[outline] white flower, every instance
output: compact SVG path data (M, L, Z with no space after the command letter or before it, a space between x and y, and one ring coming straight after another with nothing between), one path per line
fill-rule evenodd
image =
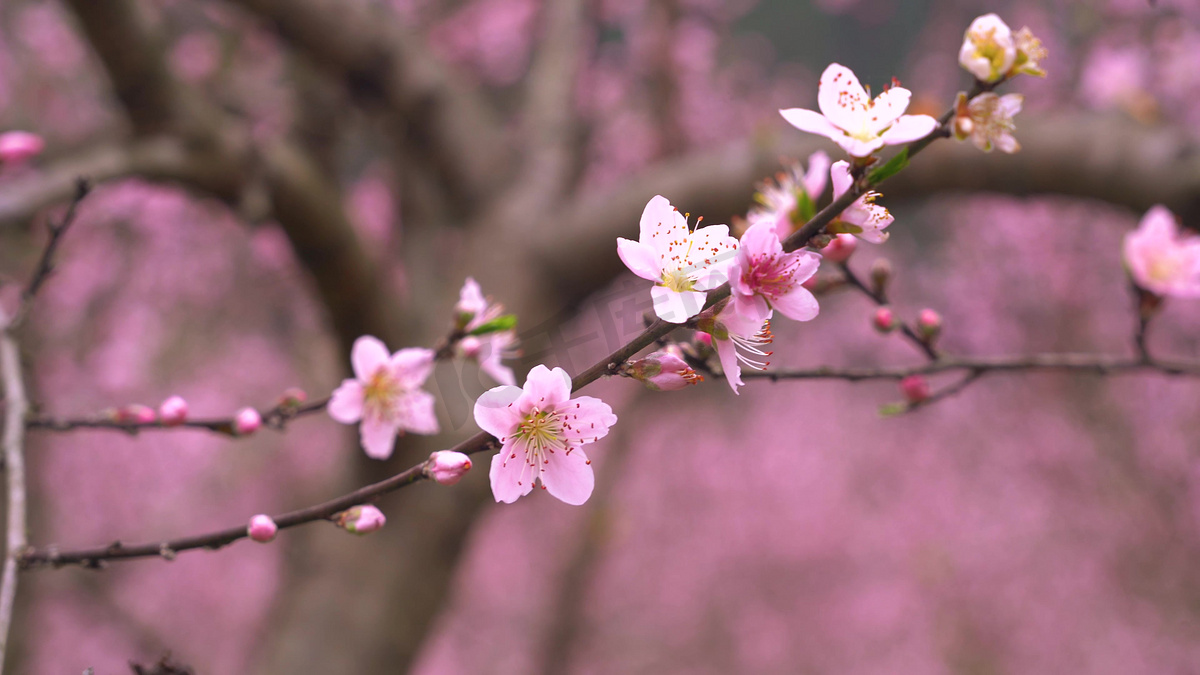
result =
M1018 52L1011 29L993 12L976 18L967 29L959 56L960 65L982 82L993 83L1005 77L1016 61Z

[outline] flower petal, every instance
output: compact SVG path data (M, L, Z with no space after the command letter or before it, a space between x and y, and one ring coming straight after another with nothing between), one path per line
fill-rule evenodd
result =
M878 135L894 123L904 114L911 100L911 92L903 87L893 87L878 95L873 101L867 115L867 128L872 135Z
M798 284L796 284L791 291L784 295L773 299L772 303L773 307L786 317L798 321L807 321L816 317L819 311L819 306L816 298L812 293Z
M849 168L850 164L842 159L832 165L830 171L831 180L833 187L833 196L835 200L847 191L853 183Z
M658 265L658 255L654 249L648 245L623 238L617 237L617 243L618 255L622 261L633 273L642 278L653 281L661 281L662 275Z
M651 290L654 309L657 316L665 321L673 323L683 323L702 310L706 297L706 293L693 291L685 292L677 292L662 286L654 286Z
M825 70L821 76L818 91L818 105L821 112L833 125L849 132L858 132L864 125L870 101L864 89L853 72L849 68L833 62Z
M356 379L345 379L339 387L332 393L327 408L328 413L334 420L344 424L352 424L358 422L362 417L363 412L364 394L362 385Z
M555 452L541 468L540 480L550 494L568 504L581 505L587 501L594 489L594 474L584 450L570 447L569 452Z
M382 460L390 457L393 451L398 428L398 424L394 421L384 420L375 416L369 415L364 417L360 425L360 436L362 445L367 455L373 458Z
M686 220L670 203L667 199L660 195L654 197L647 203L640 220L640 243L652 247L659 259L655 267L660 270L669 268L678 269L677 265L668 263L671 258L686 249L689 233Z
M493 346L488 353L479 360L480 368L494 380L504 385L515 385L516 382L513 370L502 364L500 351Z
M427 379L434 369L435 354L432 350L424 348L405 348L393 355L389 361L389 367L399 383L406 389L414 389L420 387Z
M900 118L879 137L884 144L891 145L906 143L923 138L933 132L938 126L938 121L933 117L926 115L905 115Z
M752 295L738 295L733 298L731 306L733 313L759 325L771 317L772 311L766 300L760 295L756 293Z
M535 407L546 410L565 402L570 398L571 388L571 381L569 375L561 368L548 369L545 365L539 364L528 373L524 386L523 393L516 405L522 415Z
M460 312L475 315L483 312L487 307L487 302L482 292L480 285L472 278L468 277L465 281L460 293L460 298L455 310Z
M741 368L736 356L736 348L731 340L718 340L714 339L713 341L723 370L725 374L727 381L735 394L738 394L738 388L744 384L740 376Z
M610 406L597 398L586 396L581 396L567 402L560 410L560 417L564 426L563 437L569 440L590 443L606 436L610 427L616 423L617 419Z
M835 140L840 137L845 136L844 132L832 123L824 116L817 112L800 108L791 108L778 111L788 123L802 131L827 137Z
M535 473L527 466L526 459L523 452L517 452L511 442L505 444L497 454L493 456L489 473L489 477L494 498L497 502L512 503L522 496L529 494L532 490Z
M389 352L383 342L372 336L361 336L354 343L351 354L352 367L356 378L361 381L368 381L380 366L386 364L389 358Z
M830 157L826 152L818 150L808 157L808 169L804 176L803 183L808 196L815 202L819 200L825 189L828 179L830 163Z
M402 428L417 434L430 435L439 433L439 427L435 412L435 398L431 393L418 389L404 393L397 402L398 413L397 420Z
M521 421L521 415L514 403L522 393L522 388L514 386L499 386L484 392L476 401L474 407L474 418L477 425L484 431L498 438L503 438L509 435Z

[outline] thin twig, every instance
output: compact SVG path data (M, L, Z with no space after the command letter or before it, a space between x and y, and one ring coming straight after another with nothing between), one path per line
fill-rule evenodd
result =
M202 429L228 436L236 436L236 420L232 418L190 419L178 424L170 425L158 421L146 422L124 421L104 415L90 417L68 418L34 417L26 420L26 427L31 430L66 432L82 429L106 429L135 435L143 431L187 429ZM272 408L259 411L264 424L269 427L282 431L292 419L323 411L329 402L327 397L316 401L299 406L280 404Z
M742 378L768 379L774 382L797 379L834 379L857 381L885 379L897 380L916 375L929 375L963 370L982 373L1030 371L1065 371L1088 372L1104 375L1120 374L1146 371L1185 377L1200 377L1200 360L1168 360L1156 359L1148 361L1121 356L1074 353L1046 353L1017 356L944 358L915 366L844 368L822 367L807 369L783 369L761 372L743 372Z
M882 292L878 292L867 287L859 277L855 275L847 263L843 262L840 267L847 284L863 293L879 306L885 306L889 304L886 296ZM903 335L916 346L931 360L937 360L940 355L930 342L924 339L913 330L908 324L901 322L900 329Z
M0 672L2 672L6 654L17 586L18 557L27 549L25 471L23 459L24 426L23 421L27 404L17 345L10 331L9 317L0 310L0 377L3 381L6 402L3 438L3 452L7 482L7 522L6 553L0 585Z
M6 330L15 330L24 320L28 314L34 297L53 272L54 266L54 257L62 238L75 220L79 205L91 190L87 179L77 177L74 194L61 221L57 224L48 222L49 238L36 268L21 296L21 302L12 319L7 322Z

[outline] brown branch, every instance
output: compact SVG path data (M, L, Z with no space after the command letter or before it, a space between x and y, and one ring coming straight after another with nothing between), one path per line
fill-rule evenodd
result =
M232 418L190 419L178 424L168 425L159 421L149 422L119 421L107 415L87 417L67 418L36 417L27 419L25 423L27 429L44 431L67 432L83 429L105 429L135 435L142 431L192 429L206 430L228 436L236 436L236 420ZM325 398L299 406L281 404L269 409L258 411L265 426L282 431L292 419L323 411L328 404L329 399Z
M20 325L28 314L33 300L39 290L52 273L54 265L54 255L62 238L74 222L79 205L89 192L90 187L86 180L80 178L76 183L76 192L60 222L56 224L52 222L48 224L49 238L31 278L21 296L21 302L8 325L7 330L13 330Z
M0 310L0 378L3 382L6 406L3 436L3 454L7 484L6 496L7 520L6 552L0 584L0 670L2 670L6 655L17 587L18 559L27 549L26 492L23 446L25 441L23 420L27 405L18 349L10 331L9 317Z
M829 367L743 372L743 377L776 381L799 379L835 379L851 381L886 379L897 380L916 375L930 375L948 372L965 371L982 373L1032 371L1054 371L1089 372L1101 375L1125 374L1141 371L1156 372L1172 376L1200 377L1200 360L1178 360L1156 359L1145 361L1139 358L1079 353L1047 353L1018 356L982 357L946 357L920 365L896 367L835 368Z
M878 306L882 307L888 305L888 299L883 291L877 291L870 288L853 272L847 262L842 262L839 266L846 284L864 294ZM907 323L901 322L899 327L902 334L931 360L937 360L940 356L931 342L921 337Z

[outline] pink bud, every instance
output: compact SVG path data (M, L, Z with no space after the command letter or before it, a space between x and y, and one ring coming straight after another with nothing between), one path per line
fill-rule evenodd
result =
M177 426L186 421L188 413L188 406L186 401L180 396L171 396L160 404L158 411L159 421L166 426Z
M426 473L438 483L444 485L452 485L458 482L473 465L468 456L459 452L443 450L431 454L425 469Z
M932 340L938 336L942 327L942 319L936 311L927 308L920 311L917 322L918 333L927 340Z
M250 538L256 542L265 543L272 541L275 538L278 528L272 518L264 514L260 514L252 517L247 531Z
M876 330L883 334L889 334L895 327L895 322L893 313L891 309L887 307L878 307L873 317L872 322Z
M705 332L697 332L695 335L696 340L710 348L713 346L712 339L711 335Z
M870 269L871 287L874 293L881 296L885 294L892 275L892 268L890 262L884 258L879 258L873 262Z
M303 405L307 400L307 394L303 389L292 387L287 389L282 393L279 404L284 407L290 407L294 408Z
M113 417L114 421L127 424L149 424L154 423L157 419L155 411L150 407L140 404L129 404L118 409Z
M462 354L465 358L472 359L478 358L482 350L482 342L479 337L471 336L463 337L459 342L459 348Z
M629 363L625 368L623 374L643 382L652 391L675 391L703 381L703 377L694 371L683 358L677 347L675 350L659 350L641 359Z
M0 162L9 163L21 163L41 153L44 148L44 141L39 135L22 131L11 131L0 134Z
M931 395L931 390L930 386L924 377L920 375L911 375L900 380L900 388L906 400L910 403L917 404L926 401Z
M257 431L262 425L262 419L257 410L248 407L240 410L236 413L234 426L237 435L250 435Z
M379 509L372 505L360 505L342 512L335 517L336 524L349 532L362 535L376 531L383 527L386 522L385 516Z
M829 244L820 250L821 255L827 260L833 263L842 263L848 260L857 248L857 239L854 235L846 233L840 233Z

